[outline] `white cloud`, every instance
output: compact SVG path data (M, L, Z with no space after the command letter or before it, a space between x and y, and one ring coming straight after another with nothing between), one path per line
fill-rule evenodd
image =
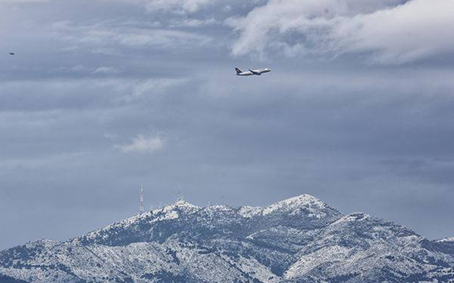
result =
M454 25L454 0L414 0L404 5L388 10L382 10L370 15L362 15L344 23L335 30L334 37L347 46L347 51L358 51L369 50L376 51L374 59L380 62L387 63L397 62L397 63L413 61L438 55L448 54L454 52L454 38L452 35L452 28Z
M237 56L248 54L257 54L262 55L272 50L283 51L286 55L291 56L308 53L322 53L371 52L375 61L383 63L396 63L407 62L447 53L454 52L454 39L451 35L450 27L454 26L454 0L411 0L402 5L402 0L373 0L369 1L351 0L270 0L266 5L253 9L245 18L229 18L226 23L234 28L241 34L233 46L232 53Z
M165 140L158 136L145 136L141 134L134 138L132 140L130 144L122 145L116 145L115 147L123 152L128 153L153 153L160 150L164 148L165 144Z
M104 74L102 75L117 74L119 71L117 69L110 67L103 66L96 68L93 72L93 74Z

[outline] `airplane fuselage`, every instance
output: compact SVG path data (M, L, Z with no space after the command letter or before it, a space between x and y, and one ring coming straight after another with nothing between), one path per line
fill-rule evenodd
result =
M241 71L240 69L236 68L237 75L240 76L246 76L259 75L259 76L264 73L270 72L272 70L268 68L266 68L258 69L246 71Z

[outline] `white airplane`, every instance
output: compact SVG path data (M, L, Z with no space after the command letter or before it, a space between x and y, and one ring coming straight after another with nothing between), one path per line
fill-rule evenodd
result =
M262 73L266 73L271 71L271 69L267 68L258 69L254 70L245 71L241 71L239 68L235 68L238 77L239 76L246 76L257 75L261 75Z

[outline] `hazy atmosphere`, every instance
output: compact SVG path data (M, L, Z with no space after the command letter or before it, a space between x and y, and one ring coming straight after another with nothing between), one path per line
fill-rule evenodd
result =
M265 205L300 194L310 194L345 213L361 211L402 224L431 239L454 236L454 39L452 35L454 0L250 0L0 0L0 245L1 249L43 238L64 240L134 215L139 211L139 187L143 182L146 210L174 202L179 191L192 204ZM234 67L242 69L269 67L273 72L260 76L236 77Z

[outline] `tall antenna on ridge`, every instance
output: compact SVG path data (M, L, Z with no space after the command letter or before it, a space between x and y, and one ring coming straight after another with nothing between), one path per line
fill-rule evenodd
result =
M143 198L143 183L141 184L140 193L140 214L143 214L144 213Z
M181 192L181 187L182 186L178 185L178 191L177 198L177 202L184 202L184 197L182 193Z

